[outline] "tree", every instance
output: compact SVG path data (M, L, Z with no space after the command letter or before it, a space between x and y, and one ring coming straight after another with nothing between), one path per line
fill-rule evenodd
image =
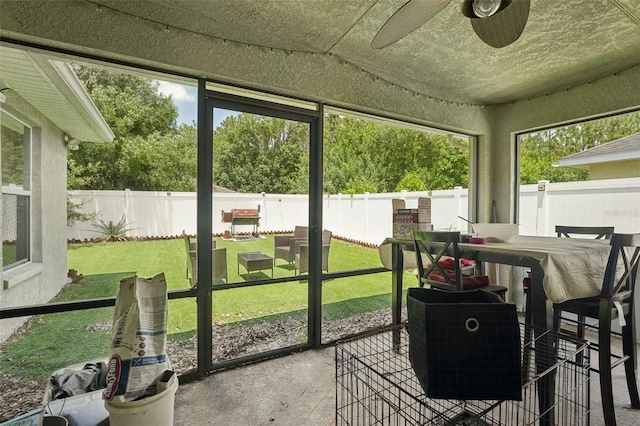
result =
M325 116L324 161L324 191L331 193L351 193L378 192L382 185L379 179L379 173L376 169L375 146L378 141L378 130L375 122L351 119L335 115Z
M306 193L308 189L308 154L309 126L305 123L294 122L281 119L244 113L237 116L228 116L214 134L214 181L219 185L241 192L294 193Z
M325 118L325 160L324 165L325 191L333 193L384 192L405 190L448 189L458 185L466 185L468 181L468 152L449 146L445 137L428 133L375 122L335 116L330 116Z
M588 180L589 176L587 171L554 166L560 158L636 133L640 131L640 114L632 113L603 119L580 123L575 125L536 132L524 136L520 143L520 178L521 184L534 184L541 180L548 180L552 182L559 182L582 181Z
M178 112L171 98L162 96L157 90L158 84L150 79L108 70L79 66L74 66L74 70L99 110L111 128L117 139L131 135L145 136L155 132L166 133L172 133L175 129Z
M135 190L191 191L195 190L197 155L196 132L194 126L183 125L176 129L177 110L171 98L162 96L157 89L157 84L149 79L106 70L75 66L74 70L115 135L113 142L95 143L83 143L77 151L70 151L68 159L68 188L108 190L129 188Z
M175 135L165 135L154 133L146 137L136 136L127 139L127 143L122 145L121 156L116 162L116 167L122 180L126 179L126 187L133 190L196 191L197 162L197 153L191 133L196 129L183 125Z

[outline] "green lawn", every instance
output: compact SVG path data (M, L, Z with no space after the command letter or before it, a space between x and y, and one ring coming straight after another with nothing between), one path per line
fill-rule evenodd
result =
M185 275L186 259L183 239L163 240L69 245L68 250L68 268L76 270L85 277L77 283L68 285L57 297L56 301L78 300L116 295L120 279L130 276L150 277L164 272L169 289L188 289L190 284ZM9 373L19 374L26 378L48 375L57 368L106 355L109 345L109 333L113 307L39 316L34 319L30 331L19 341L5 346L0 354L0 370ZM213 294L213 323L231 323L259 319L272 320L281 314L306 315L307 301L307 282L290 282L217 291ZM325 281L323 285L323 319L333 319L390 306L390 272ZM329 263L330 271L355 269L380 265L377 250L332 239ZM196 304L194 298L169 301L168 331L170 339L179 340L192 337L196 330ZM264 239L236 242L217 240L217 247L226 247L229 282L244 282L246 275L243 267L238 276L237 257L238 252L258 251L273 254L273 235ZM274 277L293 276L293 269L285 261L278 260L274 269ZM251 279L270 277L270 271L252 272ZM405 283L412 283L416 280L407 271Z

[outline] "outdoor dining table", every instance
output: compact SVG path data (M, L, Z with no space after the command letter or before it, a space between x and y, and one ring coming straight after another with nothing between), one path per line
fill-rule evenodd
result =
M534 333L541 333L552 328L552 304L572 299L599 295L610 250L609 241L605 240L528 236L515 236L508 242L479 244L459 243L461 257L483 262L525 267L531 270L531 281L530 292ZM415 254L403 252L414 250L414 242L410 239L387 238L380 246L379 253L383 265L392 271L392 324L396 325L401 323L401 312L403 273L404 269L413 269L417 267ZM555 377L549 376L549 382L539 387L539 406L541 413L548 412L543 424L553 424L553 404L555 384ZM540 372L545 371L556 360L536 357L536 370ZM539 342L549 347L542 353L554 353L551 334L547 333ZM431 242L434 247L443 243Z

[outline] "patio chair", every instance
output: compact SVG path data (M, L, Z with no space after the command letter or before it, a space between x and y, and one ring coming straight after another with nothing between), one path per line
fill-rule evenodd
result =
M195 242L191 242L188 234L183 229L182 234L185 245L186 257L186 279L190 280L192 288L197 284L197 272L196 259L197 245ZM214 271L213 278L223 278L227 281L226 253L226 249L224 249L224 270L220 269L215 272L216 265L214 261ZM212 239L212 250L216 251L216 241ZM222 256L220 253L218 256ZM222 269L222 266L218 267Z
M299 251L295 256L295 264L294 269L296 276L299 271L300 274L307 273L309 268L309 248L308 241L304 243L300 244ZM322 236L322 265L321 270L328 272L329 270L329 258L330 244L332 236L332 232L324 229Z
M182 234L185 245L186 261L186 279L190 279L192 275L192 266L190 256L191 251L195 254L197 248L196 243L192 243L188 234L183 229Z
M289 235L274 235L274 265L276 259L281 259L286 261L290 266L295 260L295 256L301 243L308 241L308 227L304 226L296 226L294 230L293 236Z
M507 289L506 287L491 284L487 276L463 275L458 244L460 240L460 231L412 231L411 234L414 241L416 257L420 282L425 286L447 291L467 291L479 288L497 294L504 300ZM432 247L427 243L440 242L445 243L440 247Z
M212 279L222 279L226 282L228 282L228 277L227 258L226 247L216 248L212 249ZM198 282L197 261L196 251L189 252L189 262L191 271L191 287L195 288Z
M616 425L612 381L612 368L624 363L627 385L632 407L638 409L640 405L637 380L636 326L634 315L634 295L640 257L640 234L612 234L611 239L611 249L605 271L600 295L591 298L575 299L553 304L553 327L556 332L561 332L562 312L573 313L583 318L597 319L597 326L587 325L598 329L598 359L601 397L605 424L610 426ZM611 347L612 324L613 320L619 320L622 332L622 356L612 354ZM580 326L584 335L584 322Z

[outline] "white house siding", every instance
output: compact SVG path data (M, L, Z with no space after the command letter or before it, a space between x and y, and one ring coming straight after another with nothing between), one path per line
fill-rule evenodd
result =
M0 306L9 307L45 303L52 299L66 283L67 271L66 246L66 150L63 140L63 132L30 105L12 91L5 91L7 98L2 108L32 127L32 181L31 210L32 214L31 231L31 262L0 273ZM1 320L0 341L5 339L24 322L24 318Z

